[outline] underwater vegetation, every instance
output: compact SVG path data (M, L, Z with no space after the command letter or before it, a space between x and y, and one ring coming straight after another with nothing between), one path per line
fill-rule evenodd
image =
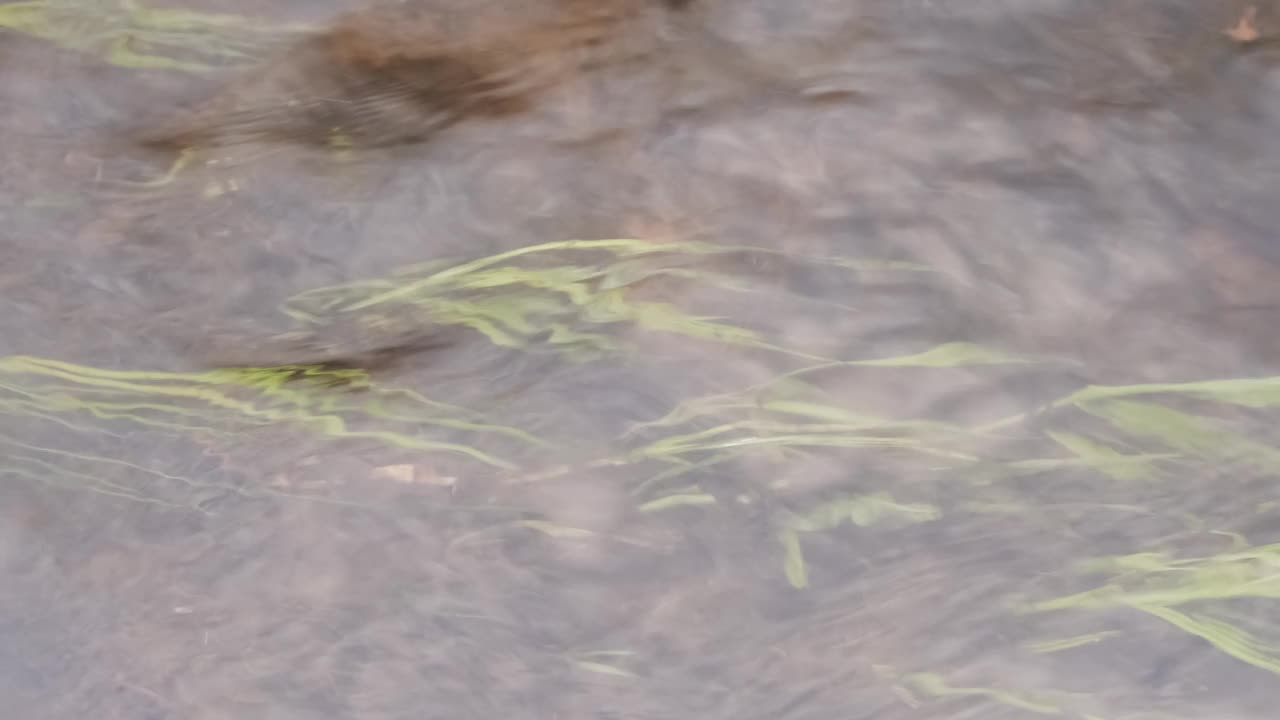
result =
M557 438L542 437L396 385L360 369L308 365L217 369L187 373L93 368L44 357L0 357L0 411L7 419L1 473L13 478L200 512L209 493L272 494L299 501L331 499L260 488L204 470L187 474L114 456L111 448L146 440L205 447L257 433L362 441L422 454L455 456L477 472L529 484L580 469L643 468L630 491L639 513L714 512L722 502L699 479L744 462L778 466L813 456L906 458L910 479L868 484L865 491L789 501L769 518L779 540L780 574L798 590L815 580L804 549L810 539L849 528L900 527L938 522L955 513L1035 515L1068 505L1023 484L1029 478L1071 473L1077 510L1145 514L1171 512L1147 501L1169 495L1161 486L1201 474L1271 474L1280 470L1280 452L1246 433L1241 412L1268 411L1280 403L1280 378L1221 379L1187 383L1083 387L1048 403L1035 412L965 424L922 417L891 417L850 406L809 378L838 372L918 374L1019 366L1036 360L966 343L950 343L888 358L828 358L785 345L743 319L704 316L635 292L645 281L661 278L704 284L724 293L751 293L750 285L705 265L706 260L773 250L619 239L546 243L464 262L437 261L378 278L303 292L280 308L303 334L352 321L376 333L383 317L465 327L490 343L516 352L551 353L572 364L605 357L644 357L644 335L671 335L717 347L772 354L793 367L747 388L683 399L666 413L635 425L614 443L615 453L569 466L558 462ZM1275 545L1252 546L1242 534L1229 534L1231 549L1207 555L1181 555L1173 549L1097 558L1055 570L1092 586L1058 597L1009 599L1010 613L1039 614L1128 609L1201 638L1235 659L1272 672L1280 672L1280 649L1263 621L1280 595L1280 556ZM1041 642L1036 652L1060 652L1109 639L1115 630ZM919 268L843 259L841 271L919 273ZM952 695L961 691L922 675L905 682L918 695ZM1184 514L1188 534L1216 531L1216 519ZM531 521L529 526L553 537L573 537L582 531ZM822 265L828 259L787 257L788 262Z

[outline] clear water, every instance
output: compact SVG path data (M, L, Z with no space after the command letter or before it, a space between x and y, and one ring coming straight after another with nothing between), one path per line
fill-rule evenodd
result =
M422 145L383 150L241 147L176 158L126 145L117 131L141 115L208 93L296 26L322 24L341 4L174 1L195 15L167 15L120 2L0 3L0 576L0 695L11 718L770 718L1268 718L1279 697L1275 416L1280 376L1278 240L1280 6L1273 2L706 0L677 54L581 77L514 117L462 122ZM312 357L347 360L346 370L225 370L296 362L297 337Z

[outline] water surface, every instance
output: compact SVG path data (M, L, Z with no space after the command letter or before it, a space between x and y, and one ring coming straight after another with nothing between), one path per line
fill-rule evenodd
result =
M707 0L694 11L706 34L669 57L583 77L515 117L462 122L426 144L383 150L268 145L167 155L129 146L118 132L140 116L196 98L350 4L174 0L169 8L103 0L0 3L0 537L0 695L13 718L770 718L1267 718L1279 697L1276 403L1280 403L1280 344L1277 340L1280 89L1276 2Z

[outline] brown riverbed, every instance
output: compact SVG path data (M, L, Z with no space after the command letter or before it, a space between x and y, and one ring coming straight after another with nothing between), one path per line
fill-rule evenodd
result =
M217 93L356 2L177 0L166 6L95 0L0 3L0 699L7 717L39 719L760 718L1268 718L1280 696L1276 421L1280 399L1280 210L1272 198L1280 176L1280 3L1228 0L1121 1L694 0L659 51L565 76L513 112L460 118L422 142L387 147L274 140L176 152L132 143L138 125Z

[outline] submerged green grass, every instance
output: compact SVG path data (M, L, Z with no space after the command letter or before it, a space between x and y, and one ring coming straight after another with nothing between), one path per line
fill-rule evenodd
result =
M1152 506L1151 497L1175 494L1187 477L1273 476L1280 467L1280 451L1256 437L1248 421L1280 404L1280 377L1190 383L1087 387L1051 401L1033 413L966 423L867 410L825 389L821 378L844 372L864 384L886 377L925 382L941 373L1000 373L1039 362L998 348L951 342L888 357L833 357L783 341L753 318L712 316L645 289L651 281L698 287L740 297L755 291L722 266L753 253L816 268L835 263L751 248L615 239L540 244L469 261L427 263L384 277L303 292L281 306L299 334L320 338L345 327L365 336L417 326L460 326L507 352L551 354L571 363L644 358L649 340L662 336L703 345L710 352L749 353L770 358L779 372L752 385L681 400L661 415L632 425L603 456L565 462L560 438L494 422L480 414L391 386L361 370L295 365L181 373L102 369L31 356L0 357L0 415L43 431L0 436L5 456L0 471L14 477L174 508L201 509L199 498L214 492L255 493L255 489L132 464L104 452L71 452L43 441L47 437L102 438L93 448L146 435L231 443L252 433L299 433L338 441L357 440L429 455L448 455L508 482L534 483L574 472L631 468L640 479L628 488L639 513L717 513L726 504L770 495L786 500L769 511L782 578L798 591L820 582L830 568L805 556L814 543L937 523L960 516L1023 518L1114 513L1150 518L1180 510ZM1210 643L1227 657L1280 674L1280 638L1266 621L1280 611L1280 548L1231 537L1231 550L1198 556L1151 548L1047 571L1083 588L1057 597L1007 599L1027 617L1082 613L1081 632L1028 645L1036 655L1070 654L1125 633L1105 626L1089 629L1088 616L1126 611ZM991 689L952 685L934 674L915 674L899 680L904 692L917 697L980 699L1042 716L1066 714L1059 702ZM879 480L850 476L836 494L795 494L784 479L786 468L824 457L846 467L882 463L899 473ZM565 543L593 537L589 532L528 517L512 524ZM618 662L583 656L566 660L580 671L628 678L633 672ZM704 484L708 475L775 478L725 494ZM912 266L848 260L838 264L841 272L920 273ZM1224 530L1219 521L1187 510L1180 522L1188 535ZM1042 477L1071 478L1036 488Z
M1280 601L1280 545L1264 545L1200 557L1177 558L1165 553L1151 552L1093 560L1081 564L1079 569L1086 575L1102 575L1108 579L1098 587L1075 594L1031 603L1023 609L1028 612L1099 610L1121 608L1147 614L1189 634L1196 635L1232 657L1269 672L1280 674L1280 635L1269 620L1278 606L1258 605L1258 601Z
M669 303L637 297L644 283L666 279L742 292L746 291L722 272L699 263L726 256L775 253L757 248L727 247L695 242L658 243L634 239L557 241L534 245L459 264L433 263L404 269L394 276L313 290L290 299L282 310L303 328L319 329L352 317L369 326L389 318L415 318L422 324L463 326L481 334L497 346L533 351L550 350L581 360L635 349L620 329L649 334L670 334L719 345L765 350L819 361L825 358L771 342L760 330L722 318L703 316ZM919 362L939 362L938 358L922 357ZM859 270L855 263L846 263L851 273Z
M245 64L261 58L264 51L283 37L307 29L303 27L278 26L266 27L259 19L231 14L207 14L174 7L155 7L133 0L27 0L0 4L0 27L30 35L71 50L93 54L109 64L126 68L175 70L189 72L207 72L229 64Z
M494 469L513 469L513 463L482 447L486 438L502 438L500 445L537 446L539 441L519 429L488 423L476 414L405 391L377 387L363 371L300 366L216 370L194 373L108 370L43 358L11 355L0 359L0 417L8 417L11 430L1 435L0 473L70 489L82 489L133 501L201 511L200 502L215 491L249 495L288 494L264 488L246 488L131 463L107 454L65 450L62 445L96 447L142 442L149 444L188 443L198 448L233 444L252 433L278 434L282 442L299 433L341 441L358 441L426 453L442 453ZM47 443L47 437L57 438L57 445ZM116 474L129 480L111 480Z

